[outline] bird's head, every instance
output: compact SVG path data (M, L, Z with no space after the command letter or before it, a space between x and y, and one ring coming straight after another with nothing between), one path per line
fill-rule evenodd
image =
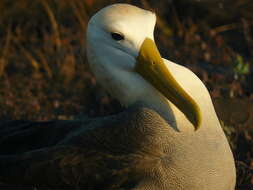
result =
M87 48L89 63L99 83L110 93L121 102L127 105L133 103L140 94L143 95L142 91L151 86L155 89L182 111L190 122L194 125L196 130L200 126L201 118L199 107L195 101L191 97L179 84L167 68L155 44L153 35L156 18L155 13L127 4L114 4L101 10L90 19L87 32Z

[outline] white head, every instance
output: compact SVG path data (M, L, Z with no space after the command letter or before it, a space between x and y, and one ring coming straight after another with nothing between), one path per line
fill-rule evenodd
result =
M97 48L106 46L107 47L114 48L114 51L121 51L126 54L136 57L138 56L140 46L146 37L153 39L153 34L154 28L156 21L156 17L154 13L139 8L128 4L115 4L104 8L94 15L90 20L88 24L87 39L89 44L95 42L100 44L95 47ZM113 39L113 35L117 36L117 34L121 35L124 39L121 40ZM104 49L100 50L104 52Z
M156 20L155 14L149 11L144 10L134 6L126 4L114 4L104 8L94 15L90 20L88 24L87 37L87 53L90 66L98 81L112 96L119 100L122 104L127 106L133 103L142 95L142 91L139 89L143 89L147 86L151 86L140 76L134 71L137 56L138 56L140 47L146 37L153 39L153 33ZM135 81L143 81L144 85L141 83Z
M89 21L87 33L87 53L90 66L96 77L98 82L114 97L119 100L122 104L127 106L139 101L141 101L155 109L168 120L174 117L170 109L171 103L179 109L196 128L200 127L201 119L201 115L199 106L193 98L184 89L184 81L178 81L181 77L179 73L175 77L170 71L178 71L176 64L171 64L172 69L169 69L168 66L161 57L154 42L153 32L156 20L155 14L153 13L128 4L115 4L104 8L94 15ZM201 81L197 81L201 89L205 88ZM194 75L191 79L198 80ZM206 97L210 99L209 95Z

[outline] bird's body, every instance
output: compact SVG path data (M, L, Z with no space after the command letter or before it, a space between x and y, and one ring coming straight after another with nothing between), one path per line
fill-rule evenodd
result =
M49 168L47 173L52 173L65 183L67 171L77 172L77 178L73 180L91 189L98 185L104 184L105 189L116 189L120 188L142 190L156 189L185 190L232 190L235 186L235 169L233 156L228 143L219 123L209 94L205 86L194 73L184 67L161 58L153 40L153 33L155 22L155 17L154 13L126 4L116 4L105 8L92 17L88 25L87 38L87 48L89 64L99 83L114 97L120 101L123 106L130 107L122 113L105 118L90 121L84 124L76 122L79 127L70 132L65 128L65 124L59 123L57 130L64 129L58 140L45 146L54 148L43 152L41 145L37 147L38 151L33 151L20 158L16 157L8 160L4 157L0 157L0 167L12 163L29 158L26 164L33 163L36 167L27 169L34 176L38 175L39 169L44 167ZM7 143L19 141L22 137L28 139L23 133L15 133L17 141L12 138L0 141L0 148ZM0 170L0 180L9 176L5 173L3 178ZM39 182L44 184L46 179L39 178ZM49 161L45 161L46 157L50 157ZM76 169L77 164L81 169ZM35 133L31 132L30 137ZM25 168L24 165L19 171ZM48 128L48 132L53 130Z

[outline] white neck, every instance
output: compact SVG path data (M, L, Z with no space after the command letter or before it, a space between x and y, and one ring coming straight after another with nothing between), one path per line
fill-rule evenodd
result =
M116 49L113 49L114 53L114 56L110 57L112 49L108 48L109 47L98 49L93 49L88 45L88 58L92 69L98 81L112 96L120 101L122 105L128 106L136 103L137 102L141 102L157 111L175 130L184 131L192 131L195 129L182 112L162 95L150 84L138 74L134 70L135 59L123 51L119 51L115 54ZM209 94L205 86L195 74L186 68L164 59L164 61L170 71L174 76L177 81L192 97L199 105L202 115L202 126L200 126L200 130L204 130L210 127L216 126L220 126ZM207 122L209 121L216 122L211 124ZM128 63L133 63L132 65Z

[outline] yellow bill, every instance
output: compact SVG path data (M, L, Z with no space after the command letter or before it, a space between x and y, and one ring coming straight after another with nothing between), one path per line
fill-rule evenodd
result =
M142 44L140 50L139 54L137 58L136 71L146 80L150 83L159 91L170 101L180 110L183 112L188 119L194 126L196 131L198 129L201 123L201 115L199 107L197 104L186 92L179 84L167 68L161 57L159 52L153 40L146 38Z

